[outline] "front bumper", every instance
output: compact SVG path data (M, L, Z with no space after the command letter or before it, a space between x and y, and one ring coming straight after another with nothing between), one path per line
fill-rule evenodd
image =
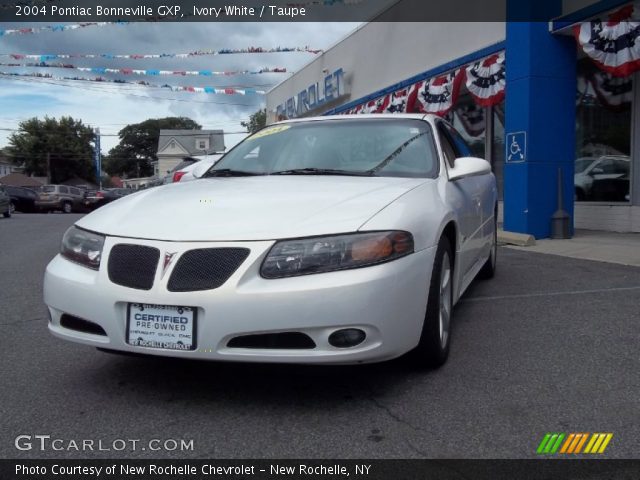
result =
M49 331L57 337L89 345L126 352L196 359L258 362L333 363L338 364L383 361L402 355L416 346L419 339L426 308L428 287L435 250L431 248L385 264L358 269L273 280L262 279L259 274L260 265L273 242L193 243L166 242L134 240L136 244L157 247L161 252L172 251L179 255L194 248L243 247L251 249L249 256L222 287L213 290L190 292L171 292L166 288L172 267L162 277L160 265L152 289L148 291L131 289L111 283L107 271L108 252L116 243L133 243L128 239L106 238L100 271L94 271L71 262L59 255L52 260L46 270L44 282L44 299L50 313ZM129 302L197 307L197 351L179 351L133 346L126 343L126 315ZM280 332L300 332L310 336L317 346L313 349L231 348L226 344L236 336ZM352 348L335 348L327 341L330 334L341 328L358 328L366 333L366 341ZM61 314L69 314L92 322L102 327L107 335L96 335L66 328L60 324Z

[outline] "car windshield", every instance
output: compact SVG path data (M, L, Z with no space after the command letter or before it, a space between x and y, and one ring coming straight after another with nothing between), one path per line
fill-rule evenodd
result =
M207 176L227 174L272 175L276 174L347 175L394 176L403 177L436 177L438 170L438 162L430 125L423 120L382 118L378 119L359 119L295 122L267 127L246 139L227 154L208 172Z
M574 173L576 174L584 172L594 161L596 159L592 158L578 158L575 162Z

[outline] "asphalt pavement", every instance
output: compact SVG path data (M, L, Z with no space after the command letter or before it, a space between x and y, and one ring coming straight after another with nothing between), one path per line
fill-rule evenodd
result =
M640 381L639 328L640 268L499 248L498 273L491 281L476 281L456 308L450 361L440 370L417 371L401 360L368 366L319 367L214 363L113 355L51 337L47 330L46 311L42 301L42 276L47 263L58 251L61 235L80 215L48 214L20 215L0 220L0 351L2 384L0 390L0 458L533 458L545 432L611 432L614 436L603 456L609 458L640 458ZM17 450L13 444L18 435L46 435L66 441L103 440L103 448L113 448L115 439L137 439L145 446L150 439L193 439L193 451L133 451Z

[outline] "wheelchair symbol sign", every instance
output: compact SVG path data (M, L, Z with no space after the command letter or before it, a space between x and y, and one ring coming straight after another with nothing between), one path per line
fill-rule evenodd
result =
M523 132L516 132L507 134L506 141L506 154L507 162L513 163L526 161L526 132L522 131Z

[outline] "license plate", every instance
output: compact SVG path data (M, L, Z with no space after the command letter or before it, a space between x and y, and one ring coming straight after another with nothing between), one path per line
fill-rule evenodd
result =
M169 350L182 350L187 351L196 349L196 308L192 307L130 303L127 310L127 341L128 345Z

